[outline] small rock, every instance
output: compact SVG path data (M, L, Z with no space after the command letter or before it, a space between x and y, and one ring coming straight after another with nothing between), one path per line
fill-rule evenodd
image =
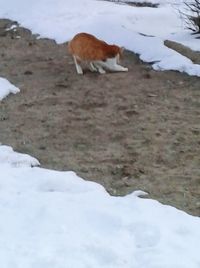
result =
M151 75L148 73L147 73L143 75L144 78L149 79L151 78Z
M4 121L8 119L8 116L4 115L2 116L0 116L0 121Z
M33 73L34 72L28 70L24 72L24 75L32 75Z
M200 128L196 127L192 127L194 128L191 128L192 133L198 135L200 132Z
M153 94L149 94L146 96L151 97L157 97L159 95Z
M39 148L41 150L46 150L46 146L41 145Z

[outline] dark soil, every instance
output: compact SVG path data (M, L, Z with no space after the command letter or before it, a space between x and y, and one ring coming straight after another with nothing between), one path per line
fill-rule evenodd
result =
M183 210L191 214L200 216L200 79L176 72L157 72L152 70L150 66L140 61L137 55L126 50L122 64L130 69L128 73L108 73L104 75L92 73L86 69L84 75L77 75L71 56L67 54L66 44L58 45L54 41L46 39L39 39L26 29L19 27L9 31L5 31L13 22L6 20L0 20L0 76L6 78L19 88L21 92L15 95L10 95L0 103L0 141L13 147L16 151L30 154L38 159L42 167L60 170L73 170L80 176L88 180L93 180L100 183L113 195L124 195L138 189L147 191L150 197Z

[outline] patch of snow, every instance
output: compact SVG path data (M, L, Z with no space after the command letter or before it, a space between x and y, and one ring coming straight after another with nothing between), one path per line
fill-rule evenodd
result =
M40 165L39 161L36 159L26 154L22 154L14 152L12 148L10 146L0 145L0 165L5 164L10 164L10 165L15 167L30 166L36 166Z
M17 88L17 87L10 83L7 79L3 78L0 77L0 100L1 100L11 93L15 94L19 92L21 91Z
M8 29L7 27L6 31L16 30L17 26L18 25L15 24L11 25Z

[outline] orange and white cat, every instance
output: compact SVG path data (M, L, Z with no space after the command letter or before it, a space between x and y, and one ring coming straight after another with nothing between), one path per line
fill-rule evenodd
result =
M96 71L102 74L106 72L103 68L113 71L128 71L128 69L118 64L123 52L123 49L116 45L110 45L103 41L98 39L94 36L90 34L86 33L80 33L75 35L73 39L68 43L68 48L69 52L73 57L76 68L78 74L83 74L82 68L80 64L82 62L88 62L91 71Z

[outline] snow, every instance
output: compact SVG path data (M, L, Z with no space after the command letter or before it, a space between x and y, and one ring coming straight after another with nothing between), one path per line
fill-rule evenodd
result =
M199 250L200 246L200 218L191 216L170 206L165 206L154 200L140 198L137 196L144 193L138 192L122 197L113 197L108 194L103 187L93 182L85 181L72 172L62 172L49 170L34 166L39 164L36 159L29 156L16 153L9 146L0 146L0 212L1 216L0 227L0 265L4 268L41 268L45 267L54 268L86 268L90 267L101 268L139 268L143 267L150 268L198 268L200 264Z
M8 146L1 145L0 148L0 164L9 164L12 166L16 167L20 167L25 165L32 166L39 166L40 164L38 160L28 155L24 154L22 154L14 152L12 148Z
M29 28L35 33L40 34L40 37L46 37L55 39L59 43L70 40L77 32L88 32L108 42L115 43L139 54L142 60L149 62L157 62L152 67L157 70L175 70L193 75L200 76L200 64L194 64L188 59L177 52L164 46L164 39L177 41L197 51L200 51L199 40L189 31L184 28L184 24L180 17L179 10L183 10L184 5L182 0L160 0L146 1L159 4L158 8L143 7L141 8L124 5L115 4L111 2L90 0L61 0L57 1L51 0L29 0L31 1L19 0L15 1L11 0L0 0L0 17L4 17L16 20L24 26Z
M191 216L175 208L164 205L154 200L139 198L147 193L137 191L124 197L111 197L102 186L96 183L86 181L79 177L73 172L65 172L50 170L39 167L39 161L33 157L15 152L8 146L0 145L0 213L1 217L0 226L0 268L11 268L102 268L196 268L200 268L200 218ZM157 9L147 8L137 8L103 1L83 0L15 0L0 0L0 17L16 20L22 25L43 37L53 38L59 43L69 40L78 32L84 31L89 32L107 41L121 45L139 54L144 61L151 62L154 69L159 70L177 70L193 75L200 76L200 66L192 63L189 59L164 46L164 40L168 39L181 42L195 50L200 51L198 40L182 27L182 23L174 8L182 5L182 1L174 0L167 1L161 0L151 2L160 4ZM0 100L10 93L16 93L20 90L3 78L0 78Z
M20 90L12 84L7 80L5 78L1 78L0 76L0 101L4 98L10 93L11 93L15 94L19 92Z

